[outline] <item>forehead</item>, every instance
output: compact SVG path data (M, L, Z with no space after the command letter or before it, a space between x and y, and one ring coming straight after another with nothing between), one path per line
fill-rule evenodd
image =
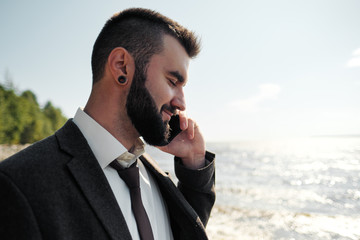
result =
M155 54L151 57L148 68L148 71L156 70L161 71L165 73L173 72L177 72L179 74L183 77L186 82L187 78L187 75L190 59L186 51L182 45L173 37L165 34L163 40L163 51L158 54Z

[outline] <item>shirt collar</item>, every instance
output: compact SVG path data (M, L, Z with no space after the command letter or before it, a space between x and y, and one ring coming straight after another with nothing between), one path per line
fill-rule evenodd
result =
M106 167L116 158L123 167L127 167L134 163L137 158L144 153L144 144L140 138L138 138L134 145L130 150L130 152L113 136L109 132L93 119L88 115L80 108L78 108L73 120L76 125L77 125L87 141L89 145L100 165L103 170Z
M127 168L131 166L136 160L139 156L140 156L145 152L144 148L144 144L142 140L139 138L138 138L133 146L130 150L125 152L122 154L117 158L116 158L120 165L122 165L122 167Z

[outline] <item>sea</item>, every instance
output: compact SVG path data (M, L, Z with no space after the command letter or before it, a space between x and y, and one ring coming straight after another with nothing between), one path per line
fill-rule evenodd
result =
M229 142L213 142L207 143L207 149L216 153L216 202L206 229L211 240L251 240L284 239L288 240L303 239L309 240L326 239L360 240L360 137L310 137L306 138L271 140L260 140ZM172 157L152 147L147 147L147 152L153 156L164 170L169 171L174 175Z

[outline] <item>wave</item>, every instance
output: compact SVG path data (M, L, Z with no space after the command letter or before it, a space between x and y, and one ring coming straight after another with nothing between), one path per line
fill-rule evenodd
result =
M269 239L287 239L341 239L358 240L360 237L360 216L354 217L339 215L335 215L317 214L305 212L292 212L285 210L278 211L231 207L222 205L216 205L212 213L207 229L211 239L217 240L224 239L230 240L241 239L249 240L260 239L266 240Z

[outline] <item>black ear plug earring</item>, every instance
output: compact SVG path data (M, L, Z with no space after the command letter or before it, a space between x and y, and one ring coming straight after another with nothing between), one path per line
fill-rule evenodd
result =
M127 78L124 76L122 75L118 77L118 82L123 85L125 85L127 82Z

